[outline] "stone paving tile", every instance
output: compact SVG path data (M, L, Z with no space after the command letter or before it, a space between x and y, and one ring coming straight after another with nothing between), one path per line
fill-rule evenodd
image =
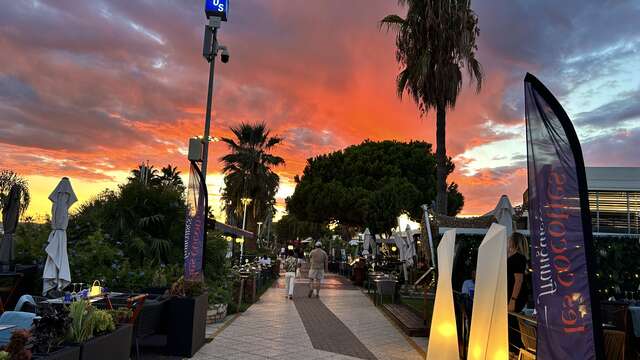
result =
M253 360L260 359L296 360L331 359L352 360L357 358L342 354L315 349L293 301L286 299L283 288L271 288L263 295L260 301L252 306L220 332L192 358L198 360L241 359ZM330 316L335 316L356 337L356 341L361 343L369 349L372 357L382 360L397 358L408 359L417 359L418 354L407 341L371 303L359 290L343 290L350 288L344 279L329 277L327 286L322 290L320 299L312 299L330 311ZM333 347L339 352L346 352L353 347L351 342L339 342ZM306 297L307 285L301 280L298 289L303 291ZM304 296L303 300L310 300Z

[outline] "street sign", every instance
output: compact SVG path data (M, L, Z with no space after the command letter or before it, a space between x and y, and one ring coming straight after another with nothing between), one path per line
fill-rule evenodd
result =
M227 21L228 8L230 0L205 0L205 11L207 18L212 17L219 17L223 21Z

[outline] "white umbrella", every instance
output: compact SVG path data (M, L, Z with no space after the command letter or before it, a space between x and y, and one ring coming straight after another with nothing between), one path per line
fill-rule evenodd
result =
M399 258L400 261L405 261L406 259L406 245L404 239L403 240L400 232L395 232L393 235L393 239L396 246L398 250Z
M399 260L403 262L403 270L405 281L406 282L408 282L407 262L405 261L407 260L406 255L406 244L401 235L400 232L393 233L394 241L399 253Z
M68 285L71 281L67 248L67 236L66 231L68 224L69 216L68 211L71 205L78 200L73 190L70 182L68 178L64 177L48 198L52 201L52 216L51 221L52 231L49 236L46 249L47 257L43 275L43 294L47 294L49 291L54 289L61 290Z
M513 223L513 216L516 214L511 204L507 195L502 195L495 209L485 215L493 215L497 220L499 224L506 227L507 237L508 237L512 234L514 230Z
M371 236L370 232L368 228L367 227L364 233L364 241L362 254L365 255L365 256L370 254L369 249L369 248L371 245Z
M410 224L407 224L406 231L406 240L405 240L407 248L406 255L406 259L408 267L409 266L413 266L413 259L416 254L415 249L412 233L412 231L409 225Z

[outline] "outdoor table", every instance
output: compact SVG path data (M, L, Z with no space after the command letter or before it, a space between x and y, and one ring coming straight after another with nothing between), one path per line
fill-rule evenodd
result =
M105 293L97 296L91 297L87 299L92 304L103 300L107 302L107 308L112 308L109 298L119 297L126 294L122 293L116 292L111 292L109 293ZM60 298L49 299L42 301L41 304L56 305L61 305L68 304L64 301L64 297L58 297Z

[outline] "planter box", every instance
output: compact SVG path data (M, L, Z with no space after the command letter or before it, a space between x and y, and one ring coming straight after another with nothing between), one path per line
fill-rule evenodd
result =
M80 360L128 360L130 357L131 342L132 342L133 327L128 324L122 324L114 332L91 339L81 345Z
M32 358L34 360L80 360L80 350L81 350L80 346L67 346L57 351L47 354L34 354Z
M208 295L206 293L194 298L184 298L174 297L169 301L168 310L167 352L172 355L178 356L191 357L204 345L205 341L206 322L208 305Z

